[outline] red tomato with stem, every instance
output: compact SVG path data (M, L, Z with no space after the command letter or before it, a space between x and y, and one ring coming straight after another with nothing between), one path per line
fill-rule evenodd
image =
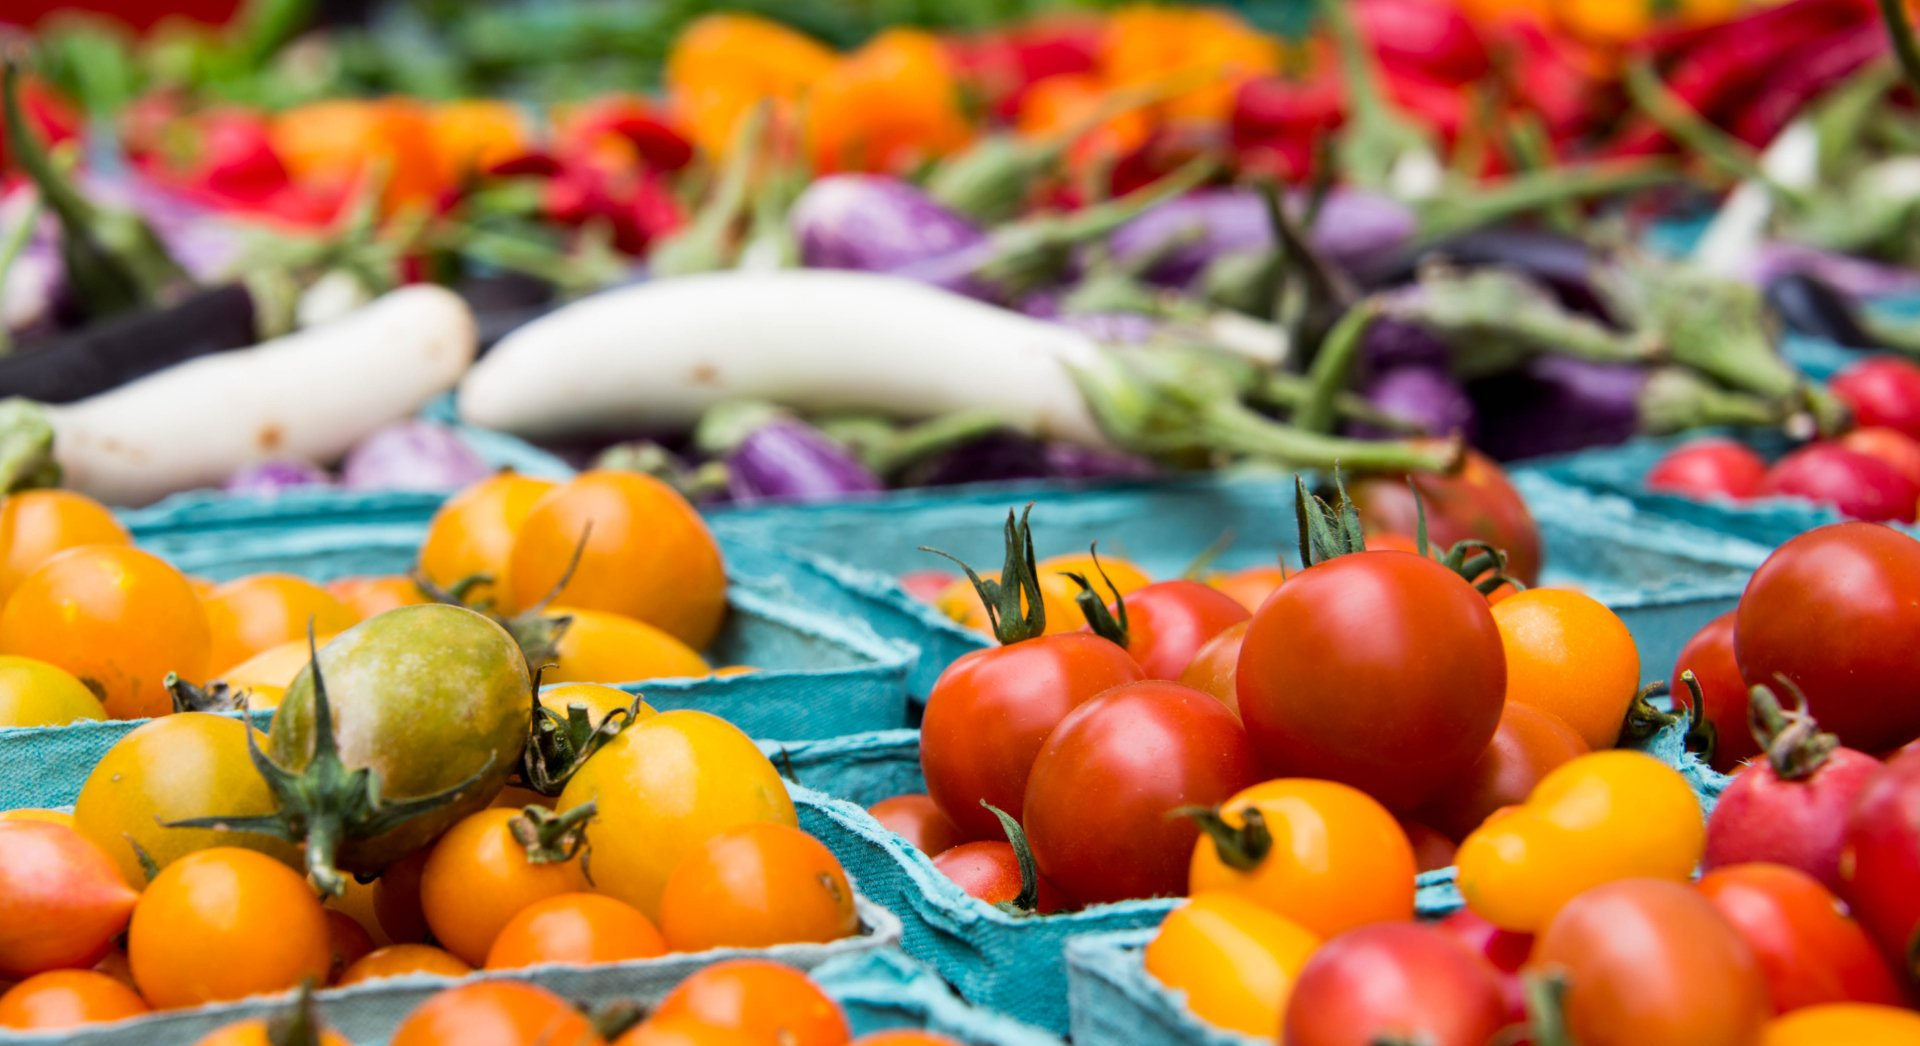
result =
M1538 783L1558 767L1591 750L1574 729L1550 713L1516 702L1509 702L1503 707L1493 739L1465 773L1431 800L1422 816L1427 822L1456 841L1464 839L1498 809L1524 803Z
M1707 733L1712 737L1709 764L1726 774L1745 761L1761 753L1747 722L1748 690L1735 653L1735 632L1738 610L1724 613L1700 629L1683 647L1675 663L1669 689L1677 709L1684 708L1694 717L1696 734ZM1701 691L1704 710L1694 709L1692 693L1681 677L1691 670Z
M1849 518L1872 522L1895 521L1912 524L1920 507L1920 487L1894 467L1881 460L1835 444L1815 444L1791 453L1771 467L1759 490L1760 495L1794 498L1832 506Z
M1836 441L1842 447L1877 459L1893 467L1911 482L1920 488L1920 440L1892 428L1875 427L1854 429L1841 437Z
M1411 490L1405 477L1368 478L1353 485L1352 495L1368 532L1381 531L1406 535L1417 534L1421 507L1425 515L1431 545L1444 550L1464 540L1483 540L1509 555L1507 574L1527 585L1537 584L1542 560L1542 538L1522 496L1497 464L1479 452L1468 450L1459 471L1446 475L1424 474L1414 477ZM1416 506L1414 488L1420 499Z
M1743 500L1758 496L1767 471L1766 462L1756 451L1732 439L1710 438L1690 441L1668 452L1647 473L1644 484L1652 491L1702 499L1716 497Z
M1087 904L1185 893L1189 861L1200 830L1191 820L1171 815L1185 806L1216 806L1260 779L1254 753L1238 721L1216 699L1170 682L1141 682L1113 689L1071 711L1047 738L1029 777L1023 819L1040 871L1071 896Z
M1758 959L1767 982L1775 1013L1782 1014L1806 1007L1842 1001L1902 1006L1903 992L1866 931L1844 911L1838 899L1815 879L1796 869L1765 863L1735 865L1708 872L1696 887L1745 940Z
M1039 873L1023 829L1009 816L1001 818L1007 838L1002 841L982 841L965 843L948 850L933 859L934 866L974 898L1016 913L1052 914L1071 907L1070 902L1058 887Z
M1892 761L1861 790L1847 819L1840 860L1841 895L1854 915L1876 940L1884 956L1910 978L1920 974L1912 961L1914 942L1920 931L1920 751L1908 751Z
M1108 611L1121 627L1117 633L1109 632L1098 623L1088 625L1089 630L1107 635L1133 655L1148 679L1176 680L1208 642L1227 629L1251 618L1250 612L1231 596L1190 579L1155 582L1119 599Z
M1881 356L1861 362L1834 377L1829 384L1830 390L1850 408L1857 424L1863 428L1887 427L1920 440L1920 365L1904 360Z
M1431 1046L1485 1046L1508 1024L1508 1006L1499 974L1487 961L1436 926L1411 923L1387 923L1362 927L1330 940L1313 955L1299 976L1285 1018L1284 1041L1290 1046L1372 1046L1384 1042L1417 1042Z

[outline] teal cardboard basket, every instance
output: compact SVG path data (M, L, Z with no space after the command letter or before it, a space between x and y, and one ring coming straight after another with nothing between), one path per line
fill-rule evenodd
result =
M950 1037L967 1046L1061 1046L1060 1038L967 1002L956 995L937 973L891 947L833 959L812 970L813 979L841 1004L855 1037L900 1028L924 1030Z

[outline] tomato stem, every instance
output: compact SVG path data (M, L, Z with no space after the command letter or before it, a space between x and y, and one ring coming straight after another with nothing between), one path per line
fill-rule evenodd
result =
M1130 640L1128 613L1123 596L1111 580L1098 560L1096 540L1090 546L1090 556L1101 581L1105 583L1113 598L1116 611L1111 613L1088 579L1082 574L1071 572L1063 574L1081 589L1074 597L1090 629L1096 634L1123 648L1128 647Z
M1564 1007L1567 984L1565 977L1559 973L1531 974L1523 975L1523 988L1533 1046L1576 1046L1566 1022Z
M1347 494L1340 471L1336 468L1334 476L1337 499L1333 505L1310 492L1303 477L1296 476L1296 516L1299 543L1304 566L1310 567L1342 555L1366 551L1363 530L1356 507Z
M1669 684L1663 681L1650 682L1637 691L1624 717L1619 739L1622 744L1644 741L1681 720L1677 714L1662 711L1653 705L1651 698L1667 694Z
M313 996L313 981L311 977L303 979L290 1006L267 1020L266 1041L272 1046L319 1046L322 1040L321 1026L315 1011Z
M1005 560L1000 577L995 580L984 579L967 563L944 551L921 545L919 550L941 556L953 562L963 570L977 592L988 615L993 634L1002 645L1010 645L1044 635L1047 628L1043 594L1039 586L1038 573L1029 520L1033 505L1030 501L1018 515L1010 508L1004 530Z
M1191 818L1213 842L1217 855L1223 864L1240 872L1251 872L1263 863L1272 850L1273 840L1263 814L1258 808L1250 807L1241 812L1242 823L1236 826L1226 820L1221 809L1198 806L1186 806L1173 811L1170 816Z
M998 905L1001 909L1017 915L1031 915L1037 911L1039 880L1037 865L1025 832L1017 820L1003 810L982 799L980 804L994 814L1000 822L1015 856L1021 879L1021 890L1014 900Z
M1776 676L1778 682L1794 700L1794 707L1786 709L1770 688L1763 684L1752 687L1748 709L1749 728L1777 777L1789 781L1806 779L1818 771L1839 746L1839 740L1835 735L1820 731L1817 722L1807 710L1804 692L1785 676Z
M1687 749L1696 753L1701 760L1711 763L1717 753L1718 747L1717 726L1706 716L1704 694L1698 679L1691 670L1683 670L1681 680L1690 697L1689 722L1684 742Z
M564 714L545 707L540 700L541 678L546 666L534 669L530 690L531 712L529 736L517 772L519 784L542 795L558 796L579 767L636 719L644 697L636 694L629 708L611 710L596 725L584 706L570 704Z
M528 862L535 865L566 862L580 856L589 844L585 830L587 824L597 813L597 802L590 801L560 814L541 806L529 805L507 824L511 836L526 852Z

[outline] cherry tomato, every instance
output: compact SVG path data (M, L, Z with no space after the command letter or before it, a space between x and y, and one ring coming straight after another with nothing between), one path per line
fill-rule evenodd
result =
M91 966L109 951L113 937L127 925L136 897L105 855L76 830L40 821L11 820L0 823L0 978L20 978L58 968Z
M1189 869L1189 888L1192 893L1226 891L1240 894L1326 938L1365 924L1413 918L1415 863L1410 843L1393 815L1364 792L1335 782L1295 778L1262 782L1235 795L1220 808L1221 819L1232 829L1245 829L1249 811L1258 811L1270 842L1264 847L1245 835L1225 847L1217 837L1203 836L1193 845Z
M1920 440L1891 428L1858 428L1840 437L1836 442L1842 447L1880 460L1894 468L1917 487L1920 487Z
M1864 428L1887 427L1920 440L1920 365L1894 358L1881 357L1863 361L1835 376L1829 383L1829 389L1851 409L1856 424Z
M356 616L356 620L364 620L398 607L423 603L428 601L413 578L405 575L382 575L336 579L326 584L325 590Z
M1413 810L1469 768L1493 737L1504 700L1506 673L1500 633L1484 597L1438 563L1411 554L1381 550L1343 555L1302 570L1254 615L1237 668L1239 711L1256 749L1270 772L1335 780L1363 789L1396 810Z
M911 1029L895 1029L866 1034L855 1041L855 1046L963 1046L958 1042L951 1038L933 1033Z
M939 855L965 841L961 832L926 794L905 794L887 799L873 805L867 811L885 827L903 837L917 849L931 857Z
M940 599L959 578L949 571L939 570L915 570L900 574L897 580L908 595L923 602L931 604Z
M1841 890L1840 860L1849 812L1865 786L1882 771L1882 764L1870 756L1842 746L1825 752L1818 738L1805 738L1796 745L1790 732L1765 759L1754 761L1725 788L1709 821L1702 867L1706 869L1757 862L1771 862L1799 869L1835 891Z
M1288 573L1284 566L1275 564L1250 567L1212 578L1208 583L1241 604L1250 614L1258 609L1287 578Z
M472 966L483 963L497 935L515 915L535 902L564 894L584 892L589 885L579 859L547 860L565 853L535 854L514 833L516 822L528 833L537 832L537 824L519 811L491 808L467 816L451 828L433 846L421 874L420 902L427 925L440 945Z
M679 639L651 625L619 614L569 608L555 608L550 613L571 618L557 645L558 662L542 676L546 682L626 682L681 677L704 677L712 672L708 662Z
M310 623L315 634L337 633L357 623L357 615L315 583L287 574L261 574L226 582L202 601L212 638L207 663L216 674L286 642L306 640Z
M0 655L0 728L60 726L83 720L101 720L107 718L105 710L97 697L69 673L53 665L28 657Z
M1022 875L1015 848L1007 841L977 841L958 845L934 857L933 866L962 888L967 894L985 903L998 906L1016 902L1023 889ZM1072 905L1061 889L1043 875L1037 875L1034 911L1044 915L1071 909Z
M1893 466L1881 460L1834 444L1814 444L1789 454L1770 469L1760 488L1760 495L1795 498L1830 505L1848 517L1871 522L1894 521L1913 523L1920 508L1920 488Z
M589 801L597 802L597 815L586 831L592 847L591 870L597 890L635 906L651 920L657 919L665 883L679 862L716 832L755 823L798 825L793 805L777 770L751 739L723 719L698 711L674 710L644 719L629 727L586 762L566 785L556 808L563 814Z
M1847 902L1855 918L1873 935L1891 964L1913 976L1910 947L1920 931L1920 751L1909 751L1894 759L1860 791L1848 816L1840 859L1840 895Z
M106 507L82 494L52 488L10 494L0 500L0 604L4 604L23 578L58 553L86 545L131 545L131 536Z
M54 970L30 977L0 995L0 1027L26 1031L46 1031L121 1020L146 1014L151 1010L137 993L108 975L89 970Z
M1640 659L1631 635L1616 614L1589 596L1572 591L1538 588L1517 594L1492 609L1507 659L1507 703L1525 704L1552 714L1574 729L1592 750L1612 747L1618 739L1625 716L1639 687Z
M368 981L394 977L424 975L448 978L461 978L472 972L472 967L451 954L438 948L417 944L395 944L374 950L349 966L334 983L341 987Z
M303 878L283 864L249 849L214 848L187 855L162 870L139 898L128 932L128 953L139 992L157 1008L181 1007L291 989L310 977L318 984L328 973L330 962L327 922L319 901Z
M1181 684L1212 695L1238 715L1237 668L1244 642L1251 625L1250 619L1229 627L1202 646L1182 672L1178 680Z
M0 652L36 657L62 668L97 690L109 716L127 719L165 715L172 710L171 696L162 683L169 671L191 680L205 677L210 642L207 618L196 595L179 571L153 555L127 546L76 547L53 556L20 581L0 615Z
M1847 746L1871 753L1896 747L1920 735L1920 675L1912 672L1907 652L1920 645L1920 542L1891 529L1861 522L1822 527L1793 538L1774 552L1753 575L1737 608L1735 652L1746 682L1778 688L1782 676L1805 695L1808 710Z
M303 637L270 648L240 664L222 670L219 679L238 689L256 690L263 687L277 688L283 694L295 681L311 660L311 651L307 638ZM337 634L317 632L313 640L320 650L325 650Z
M1901 1005L1902 990L1866 932L1847 914L1836 897L1810 875L1785 866L1757 863L1725 867L1705 874L1696 886L1746 942L1762 966L1775 1014L1828 1003L1850 1002Z
M1048 557L1038 561L1037 572L1042 581L1050 577L1059 577L1070 573L1082 575L1104 592L1110 583L1124 598L1152 583L1152 578L1144 569L1127 559L1102 555L1096 563L1093 553L1084 553L1070 553ZM1078 586L1072 586L1073 591L1079 591Z
M1196 581L1175 580L1153 583L1124 598L1128 617L1126 649L1140 664L1147 679L1176 680L1198 652L1209 641L1230 627L1248 620L1251 613L1230 597Z
M632 1028L615 1040L613 1046L760 1046L760 1041L736 1029L719 1028L688 1017L652 1018Z
M1664 455L1645 476L1648 490L1702 499L1718 497L1742 500L1758 496L1767 471L1766 461L1751 448L1731 439L1707 438L1687 442Z
M1430 543L1441 550L1468 539L1484 540L1509 555L1507 574L1530 586L1538 582L1541 560L1541 536L1523 498L1497 464L1477 451L1468 451L1460 471L1450 475L1419 474L1413 481L1426 516ZM1381 477L1364 479L1350 489L1369 532L1416 534L1419 518L1414 496L1405 477Z
M1453 865L1457 851L1457 843L1445 834L1423 823L1403 819L1400 823L1412 849L1416 872L1423 874L1448 868Z
M0 822L12 820L31 821L54 824L72 829L76 827L73 814L63 811L34 808L17 808L10 810L0 811Z
M373 902L377 920L383 932L395 943L417 943L425 940L429 932L421 900L425 865L430 856L430 850L423 849L400 859L383 870L374 887Z
M594 1031L590 1021L563 998L539 986L508 980L489 980L463 985L438 993L410 1013L395 1030L388 1046L529 1046L600 1046L605 1041Z
M1710 766L1724 773L1761 753L1747 722L1748 691L1735 654L1735 630L1738 610L1725 612L1702 628L1683 646L1674 668L1669 689L1677 709L1684 708L1712 729L1714 744ZM1691 671L1701 689L1705 710L1693 710L1691 692L1680 678L1685 671Z
M483 574L489 579L466 592L470 602L498 601L498 596L509 589L506 580L514 541L534 506L557 487L553 482L504 471L454 494L434 515L420 550L419 569L429 582L444 589Z
M1909 1046L1920 1039L1920 1015L1904 1007L1845 1003L1809 1007L1777 1018L1766 1024L1758 1046Z
M589 721L597 725L616 712L629 712L633 714L632 723L657 715L657 710L643 701L635 708L635 695L608 685L592 683L570 683L561 685L543 687L539 697L542 707L563 717L567 717L570 707L579 706L587 713Z
M652 921L631 906L613 898L589 893L573 893L550 897L527 906L506 923L495 938L486 958L485 967L491 970L518 968L550 963L590 965L652 958L665 954L668 948Z
M242 1021L224 1026L197 1041L193 1046L274 1046L279 1036L272 1034L272 1025L264 1019ZM350 1040L330 1029L322 1028L316 1031L311 1046L351 1046Z
M1699 805L1683 776L1651 756L1631 751L1607 751L1580 756L1548 774L1522 806L1509 808L1491 818L1463 841L1457 857L1459 887L1469 908L1503 929L1531 932L1543 927L1571 899L1600 884L1627 878L1652 877L1684 882L1690 877L1702 854L1705 830Z
M800 971L772 961L756 959L733 959L707 966L680 983L653 1012L656 1018L691 1018L716 1027L742 1031L758 1041L779 1046L839 1046L851 1038L847 1021L838 1004Z
M1565 975L1568 985L1564 1003L1569 1033L1582 1046L1750 1046L1771 1013L1762 967L1747 944L1702 894L1676 881L1625 878L1593 888L1568 902L1541 932L1531 964L1537 971Z
M543 497L528 513L514 542L508 570L506 609L518 612L550 598L554 604L622 614L658 627L696 649L704 649L717 634L725 609L726 580L718 546L697 512L679 494L657 479L634 473L589 470ZM569 581L555 591L584 538L585 545Z
M1326 942L1300 971L1293 1002L1286 1014L1284 1040L1289 1046L1368 1046L1385 1041L1407 1041L1439 1046L1485 1046L1507 1025L1507 1002L1499 975L1490 964L1437 927L1407 923L1389 923L1358 928Z
M1311 931L1239 895L1219 892L1199 893L1168 915L1144 951L1145 972L1167 986L1184 993L1188 1008L1201 1019L1222 1028L1271 1039L1278 1038L1298 976L1321 941Z
M327 925L330 961L327 983L336 983L346 970L375 950L375 943L370 933L352 915L327 907L323 912Z
M1067 714L1048 736L1032 766L1025 797L1023 822L1039 869L1069 895L1086 904L1184 893L1187 869L1199 830L1191 820L1169 816L1184 806L1220 804L1259 779L1255 755L1237 719L1214 698L1178 684L1154 681L1128 684L1091 699ZM1100 803L1086 803L1086 796L1106 797Z
M675 951L700 951L722 947L758 948L780 944L837 941L860 932L852 886L839 862L823 843L798 828L780 823L751 824L714 834L680 861L668 879L662 894L660 931Z
M1422 817L1452 839L1463 840L1501 808L1521 804L1550 772L1591 750L1578 733L1556 716L1527 704L1511 701L1504 706L1493 740L1460 779L1446 787L1429 803Z

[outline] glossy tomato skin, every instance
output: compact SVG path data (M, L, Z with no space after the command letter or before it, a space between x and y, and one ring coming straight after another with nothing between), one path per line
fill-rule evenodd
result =
M1696 498L1722 497L1741 500L1757 496L1768 466L1758 453L1734 440L1710 438L1691 441L1667 453L1645 476L1648 490Z
M802 972L776 962L755 959L732 959L710 965L684 980L653 1011L656 1018L691 1018L706 1024L745 1032L760 1041L788 1046L839 1046L851 1038L847 1020L839 1005Z
M693 952L722 947L754 948L797 943L825 943L856 935L860 929L853 891L843 867L823 843L795 826L760 822L716 833L678 863L663 888L660 930L672 950Z
M1789 454L1771 468L1761 486L1760 495L1795 498L1833 506L1846 517L1871 522L1895 521L1913 523L1920 503L1920 487L1894 467L1881 460L1834 444L1814 444Z
M1199 831L1191 820L1168 816L1185 805L1217 806L1259 779L1257 762L1240 723L1214 698L1177 684L1157 681L1131 684L1109 691L1070 712L1046 738L1027 783L1023 820L1039 870L1071 896L1087 904L1185 893L1188 865ZM1099 804L1086 802L1088 796L1109 797Z
M504 980L494 980L462 985L433 996L407 1016L395 1031L389 1046L525 1046L534 1042L556 1046L599 1046L604 1041L594 1032L589 1021L560 996L534 985Z
M1200 649L1221 632L1250 618L1250 613L1234 598L1196 581L1173 580L1153 583L1124 598L1128 617L1128 652L1139 662L1147 679L1177 680Z
M1682 649L1676 661L1670 683L1670 692L1677 706L1687 707L1696 720L1711 724L1716 739L1710 765L1726 774L1744 761L1761 754L1747 721L1748 690L1735 653L1735 632L1738 610L1720 615L1697 632ZM1682 673L1691 671L1700 687L1705 706L1704 712L1692 709L1691 692L1682 681Z
M262 574L239 578L220 585L202 600L212 639L207 671L217 674L281 644L306 638L310 624L315 634L333 634L346 630L360 618L330 593L313 582L288 574Z
M495 599L507 588L506 577L515 537L534 505L554 489L555 483L506 471L471 486L454 495L436 512L420 549L419 570L431 583L446 589L479 574L489 578L468 591L472 599Z
M1869 753L1891 749L1920 736L1920 674L1911 671L1910 652L1920 646L1920 541L1886 527L1850 522L1817 529L1795 537L1773 553L1754 574L1740 601L1735 631L1735 652L1746 683L1778 688L1781 675L1805 694L1808 712L1846 745Z
M1908 751L1892 761L1861 790L1849 814L1840 859L1841 897L1846 900L1855 918L1872 934L1889 962L1913 975L1906 963L1911 942L1920 928L1920 752Z
M1295 574L1253 618L1237 668L1238 711L1269 774L1330 779L1362 788L1396 810L1414 810L1469 768L1495 734L1506 688L1505 658L1499 632L1484 598L1452 572L1418 555L1385 551L1343 555Z
M28 657L0 654L0 727L27 727L62 726L75 721L106 719L106 713L98 698L72 675L53 665Z
M137 899L105 854L73 829L43 821L11 820L0 823L0 977L10 980L60 968L89 966L108 953L114 938L127 924Z
M1179 683L1213 695L1238 715L1237 670L1241 652L1251 622L1250 618L1226 629L1201 647L1179 677Z
M1705 897L1689 886L1665 880L1625 879L1596 887L1565 905L1540 935L1531 964L1540 973L1563 973L1569 983L1564 1002L1569 1031L1581 1046L1751 1046L1771 1013L1765 976L1750 947Z
M1530 934L1503 930L1468 909L1462 909L1434 924L1472 952L1482 957L1499 973L1509 1022L1518 1025L1527 1019L1526 989L1521 974L1532 953L1535 938Z
M1034 638L1000 648L970 652L950 664L930 692L922 727L921 761L930 796L968 839L991 839L1001 835L1000 823L981 803L983 799L1020 820L1030 769L1048 735L1072 709L1109 688L1143 679L1142 669L1123 649L1104 639L1081 632Z
M24 577L55 554L78 546L103 544L128 545L132 540L127 530L105 506L81 494L56 489L15 492L0 500L0 606Z
M476 812L456 823L433 845L422 872L420 898L425 921L442 947L470 965L482 964L499 931L523 909L545 898L588 890L588 882L579 859L534 863L511 827L523 814L511 809L490 808Z
M1833 378L1828 386L1853 412L1855 423L1864 428L1888 427L1920 440L1920 367L1911 362L1893 358L1875 358L1856 364Z
M323 912L327 925L330 961L327 980L329 984L336 983L346 970L373 952L376 947L371 934L352 915L327 907Z
M868 812L884 826L905 838L914 847L930 857L934 857L966 841L961 832L927 794L915 793L891 797L873 805Z
M1632 636L1619 617L1592 597L1566 589L1534 588L1501 601L1492 611L1505 651L1508 704L1522 703L1552 714L1576 731L1591 750L1612 747L1618 740L1625 717L1640 686L1640 658Z
M1422 815L1425 821L1456 842L1467 837L1498 809L1523 803L1536 786L1553 770L1590 750L1579 734L1553 714L1511 700L1504 706L1496 732L1487 747L1462 776L1430 801Z
M1463 540L1481 539L1509 554L1508 574L1529 586L1538 582L1542 558L1542 538L1524 500L1498 465L1477 451L1469 450L1459 471L1450 475L1421 475L1413 478L1425 513L1431 545L1444 550ZM1405 477L1365 479L1350 488L1367 530L1409 535L1417 533L1420 512Z
M374 950L346 968L336 982L337 987L391 977L414 975L429 975L457 979L472 972L472 967L442 949L420 944L395 944Z
M1766 1028L1758 1046L1904 1046L1920 1040L1920 1015L1905 1007L1839 1003L1806 1008L1775 1019Z
M1840 437L1837 442L1847 449L1876 458L1893 467L1917 487L1920 487L1920 440L1891 428L1875 427L1856 429Z
M1499 974L1489 964L1439 928L1414 923L1389 923L1359 928L1326 942L1302 970L1286 1018L1284 1040L1289 1046L1372 1046L1383 1041L1415 1041L1434 1046L1486 1046L1507 1023L1507 1004Z
M491 945L484 965L487 970L511 969L551 963L590 965L654 958L666 953L667 945L653 922L633 907L611 897L582 892L549 897L524 908L503 926Z
M1844 747L1834 750L1810 776L1796 780L1782 779L1766 759L1758 760L1740 773L1724 791L1708 822L1703 868L1711 869L1754 862L1770 862L1795 868L1811 876L1832 891L1840 889L1839 861L1849 813L1857 796L1882 769L1882 763L1864 754Z
M151 1010L136 992L108 975L90 970L56 970L36 975L0 994L0 1028L47 1031L136 1017L147 1013Z
M1851 1002L1899 1005L1904 1001L1900 987L1867 933L1845 912L1837 898L1816 880L1797 869L1769 864L1741 864L1710 871L1696 887L1745 940L1762 966L1775 1014L1828 1003Z
M1189 1009L1206 1022L1250 1035L1273 1038L1280 1032L1298 974L1321 942L1311 931L1245 897L1221 892L1199 892L1168 915L1143 953L1143 967L1149 975L1169 987L1184 992Z
M331 958L325 914L311 888L300 875L277 861L251 850L216 848L189 854L165 868L142 893L128 931L128 954L139 992L154 1006L168 1009L292 989L310 977L318 984L329 972Z
M1012 845L1004 841L978 841L958 845L936 856L933 865L971 896L986 903L996 905L1013 902L1020 896L1022 885L1019 864ZM1041 914L1053 914L1072 907L1066 897L1053 882L1041 874L1038 878L1035 911Z
M1212 578L1208 584L1233 598L1250 613L1257 610L1286 580L1288 572L1283 565L1274 564L1250 567Z

